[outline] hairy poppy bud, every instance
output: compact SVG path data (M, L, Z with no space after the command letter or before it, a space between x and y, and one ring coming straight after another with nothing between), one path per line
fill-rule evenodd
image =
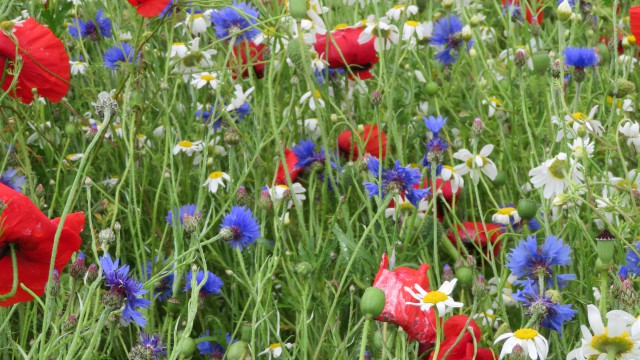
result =
M243 341L237 341L229 346L226 352L227 359L232 360L243 360L250 354L248 344Z
M617 79L614 83L613 87L610 90L609 94L616 97L621 98L627 96L635 91L635 84L631 82L624 79Z
M303 47L299 39L294 39L288 43L287 48L287 55L291 60L299 71L303 71L309 66L304 62L305 57L303 52L309 50L305 47Z
M182 339L179 343L179 347L178 351L180 355L180 356L184 356L184 358L190 358L193 354L196 348L196 344L194 339L190 337L187 337Z
M381 314L384 308L386 300L384 292L380 289L376 287L368 287L365 291L360 302L360 308L361 312L367 319L371 319L376 318Z
M307 0L289 0L288 5L289 3L289 12L292 17L297 20L301 20L306 16L307 8Z

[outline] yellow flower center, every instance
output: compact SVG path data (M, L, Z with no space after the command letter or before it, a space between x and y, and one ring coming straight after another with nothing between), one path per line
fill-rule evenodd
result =
M193 145L193 143L189 141L181 141L177 144L181 147L186 148L191 148Z
M484 167L487 163L488 162L486 157L479 155L475 155L467 159L465 163L467 167L471 169L474 168L475 160L478 156L481 159L482 163L483 164L479 167Z
M77 154L73 153L75 154L70 154L65 157L66 159L72 161L73 159L74 161L77 156Z
M633 341L629 340L630 336L627 332L623 332L620 336L613 337L609 337L607 328L605 328L605 333L600 335L596 335L591 339L590 345L595 349L602 353L608 353L610 350L616 354L624 354L629 352L633 349L634 343Z
M502 103L499 99L495 97L491 97L489 100L497 106L501 106L502 104Z
M193 14L192 17L193 19L197 19L202 18L203 15L201 14Z
M277 187L284 189L288 189L290 188L286 185L277 185Z
M209 178L212 179L218 179L222 177L223 176L223 172L219 171L215 171L211 173L210 172Z
M514 338L515 337L522 340L531 340L535 338L539 334L536 330L529 328L518 329L514 334Z
M420 24L416 21L411 20L407 21L406 20L406 25L413 27L418 27L419 25Z
M576 112L572 114L573 119L578 120L579 120L583 121L588 119L588 115L582 112ZM573 122L574 121L569 121L569 124L572 124Z
M80 61L75 61L74 64L76 66L80 66L84 64L84 62Z
M404 9L405 7L405 5L396 5L392 8L397 9Z
M138 139L144 139L147 137L143 134L139 134L137 135Z
M321 94L320 91L316 89L314 95L315 97L319 99L321 98Z
M201 80L210 81L211 81L215 80L215 76L207 74L206 75L202 75L200 76Z
M628 35L630 36L627 36L627 40L628 40L630 44L635 44L636 42L636 37L632 35Z
M452 172L452 173L456 173L455 169L453 169L455 168L449 165L443 165L443 169L444 168Z
M609 96L607 96L606 99L607 104L612 105L614 105L614 101L613 97ZM615 107L619 109L621 109L623 104L621 101L617 100L615 100Z
M341 24L337 24L334 28L334 30L337 30L347 28L349 27L349 25L345 23L339 23Z
M270 344L269 347L271 349L277 349L282 347L280 343L272 343L274 344Z
M504 215L510 215L516 211L516 209L512 207L507 207L505 208L500 208L497 212L497 214Z
M564 179L565 177L565 172L567 161L565 160L555 159L549 168L549 173L554 177L558 179Z
M186 44L183 42L175 42L177 43L173 43L172 46L183 46Z
M436 290L428 293L423 297L423 302L426 303L435 304L446 300L448 297L446 294L440 291Z

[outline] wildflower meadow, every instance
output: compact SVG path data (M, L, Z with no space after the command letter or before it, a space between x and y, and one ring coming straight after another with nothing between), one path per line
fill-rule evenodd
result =
M0 359L217 359L240 360L259 359L640 360L640 125L638 113L640 2L603 0L154 0L0 0Z

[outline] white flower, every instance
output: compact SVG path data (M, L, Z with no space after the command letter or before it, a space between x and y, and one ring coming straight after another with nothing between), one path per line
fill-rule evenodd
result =
M535 188L544 187L543 194L545 198L549 199L564 192L565 188L572 182L579 184L583 181L583 176L580 170L581 166L572 159L568 159L566 153L560 153L553 158L546 161L541 165L529 171L530 181Z
M208 177L203 186L208 187L209 191L214 194L217 192L219 187L225 188L224 180L230 181L230 176L226 173L219 171L215 171L210 173Z
M628 119L624 124L621 123L618 128L618 131L624 135L627 139L627 145L636 151L636 153L640 153L640 124L637 122L633 122Z
M84 156L84 154L80 153L75 153L65 156L65 158L63 160L63 164L68 166L71 164L69 163L75 162L82 159Z
M513 332L507 333L500 336L496 339L495 344L503 340L507 339L502 348L500 355L500 359L503 359L506 355L511 353L516 345L519 345L523 350L524 354L528 354L529 358L533 360L539 359L541 360L545 360L547 356L549 348L549 345L547 340L535 330L530 328L523 328Z
M590 132L599 136L602 135L603 127L600 121L594 119L598 109L598 105L593 107L588 115L581 112L576 112L571 115L565 115L565 122L560 122L556 116L552 116L552 123L557 124L561 126L556 136L556 142L561 141L565 135L570 139L577 137L577 134L581 127Z
M152 147L152 142L143 134L137 134L136 138L136 142L138 147L141 148L145 146L148 147Z
M191 83L193 85L198 89L200 89L208 84L215 90L219 86L219 81L217 78L217 73L213 72L203 72L199 74L193 74L193 79Z
M185 57L188 53L189 52L189 48L187 47L186 43L182 42L178 42L172 44L170 52L170 57L176 57L181 59Z
M231 101L231 103L227 106L226 111L232 111L238 109L248 101L249 101L251 93L254 91L255 87L251 87L246 91L244 91L241 85L237 84L234 86L235 90L234 93L235 97Z
M619 310L615 310L609 311L606 315L608 324L605 328L599 309L594 305L590 304L587 308L588 310L588 319L593 335L585 325L581 325L582 335L582 346L570 352L567 356L567 360L577 359L584 360L595 358L600 359L608 359L608 351L613 351L615 359L624 360L631 360L640 359L640 334L631 330L636 318L629 313Z
M384 17L378 21L366 22L366 26L362 33L358 37L358 44L364 44L368 42L372 39L375 39L374 46L375 50L378 51L386 50L390 49L392 43L394 44L398 42L399 38L399 29L394 25L389 24L389 20Z
M290 343L280 344L282 343L273 343L275 344L270 344L268 348L266 348L266 349L257 355L263 355L268 354L269 356L274 358L278 358L282 355L283 351L282 346L286 347L286 349L291 349L294 345Z
M573 142L573 143L568 145L572 151L575 158L580 159L589 158L593 156L594 148L594 143L590 141L589 137L579 138L581 137L576 137Z
M119 181L119 177L112 177L108 179L102 181L102 184L107 188L111 189L117 185Z
M190 30L193 35L198 35L206 31L211 24L210 17L211 11L209 10L202 13L188 13L185 22L186 27Z
M193 142L185 140L183 140L176 145L173 150L173 154L176 155L182 152L191 157L194 153L198 153L204 151L204 145L202 141L197 141Z
M184 81L187 82L192 74L199 73L198 69L205 68L209 68L213 66L212 55L214 55L218 52L213 48L201 51L199 47L200 38L196 38L189 42L189 50L185 56L178 61L174 69L174 73L181 73Z
M479 181L480 177L480 171L486 175L489 179L494 180L497 175L497 168L492 160L488 159L488 157L491 153L494 147L493 145L489 144L483 147L478 154L473 154L466 149L459 150L452 156L457 159L465 162L454 167L455 171L462 175L469 173L472 180L476 185Z
M70 70L72 75L85 74L88 65L86 62L78 60L79 61L69 61L71 68Z
M495 315L493 309L489 309L484 312L475 314L472 318L476 320L480 319L482 326L487 327L492 327L496 329L498 328L501 322L503 322L501 318Z
M414 5L408 5L410 6L402 5L395 5L395 6L386 12L386 16L394 20L400 20L400 19L403 15L403 13L406 13L406 16L409 17L418 13L418 7Z
M517 211L514 207L505 207L499 209L492 217L492 221L497 224L508 225L513 222L514 223L518 223L521 219Z
M458 308L463 306L464 304L460 302L456 302L450 295L456 285L457 279L452 279L454 280L444 282L437 291L425 291L418 283L415 286L417 293L413 291L410 287L404 287L405 291L409 292L418 301L417 303L407 302L407 304L419 306L422 311L429 311L434 306L436 307L438 316L442 317L453 308Z
M496 97L492 97L487 100L482 100L482 104L484 105L488 105L488 117L493 117L498 109L501 109L502 105L501 101L497 98Z
M449 165L443 165L440 175L443 181L450 181L452 193L457 193L458 189L464 187L464 179L457 173L455 168Z
M418 40L422 40L430 37L433 29L433 24L429 29L428 25L412 20L409 20L404 23L402 38L405 41L414 38ZM415 73L418 73L417 69Z
M300 120L297 121L298 125L304 126L306 133L310 136L312 140L316 140L320 137L322 132L319 126L318 125L318 119L316 118L311 118L309 119L305 119L304 121Z
M398 196L394 197L394 205L389 207L385 210L385 217L390 218L396 220L404 218L405 214L410 214L415 212L416 208L409 201L408 202L402 194ZM426 212L429 207L429 203L427 199L422 199L418 204L418 209L417 216L421 219L425 217Z
M269 191L272 201L275 203L279 202L283 200L289 200L287 207L290 208L294 205L294 197L296 200L296 204L299 203L301 204L306 198L305 194L306 190L300 183L297 182L292 184L292 188L290 188L286 185L277 185L269 189Z
M303 103L308 101L309 107L312 111L315 111L318 106L323 108L325 107L325 103L321 96L321 95L320 91L316 89L312 96L312 91L309 91L302 95L301 99L300 100L300 104L304 104Z

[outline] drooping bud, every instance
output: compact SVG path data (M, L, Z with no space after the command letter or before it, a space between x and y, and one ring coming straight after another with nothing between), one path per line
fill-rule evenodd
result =
M360 302L360 309L362 314L368 319L374 319L378 317L382 312L384 308L386 300L384 291L376 287L368 287L365 291Z
M610 90L609 94L618 98L622 98L634 92L635 90L635 84L627 80L623 79L617 79L614 83L613 87Z

